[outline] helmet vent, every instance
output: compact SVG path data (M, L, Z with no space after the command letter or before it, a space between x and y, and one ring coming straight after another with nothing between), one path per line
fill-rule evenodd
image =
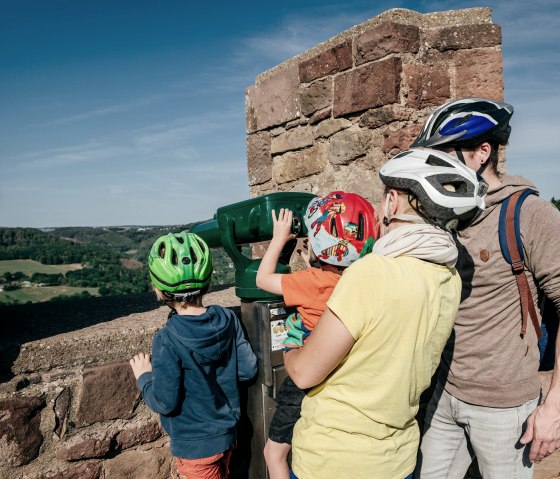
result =
M364 237L364 215L360 213L358 217L358 225L357 240L362 241L363 241Z
M159 257L163 259L165 256L165 244L162 242L161 242L158 249L158 253Z
M435 155L429 155L429 156L426 161L426 165L445 167L450 167L449 163Z
M183 257L181 260L181 262L185 265L187 265L191 263L191 259L188 257Z
M184 244L184 239L180 236L176 236L177 241L182 244Z
M172 253L172 255L171 260L172 264L176 266L178 265L178 257L176 252L173 248Z
M196 263L198 262L198 258L193 248L191 247L190 251L191 259L194 263Z
M197 239L195 239L196 242L199 246L205 255L207 252L207 247L206 243L204 243L200 241Z
M338 237L338 232L337 230L336 221L334 217L331 220L331 235L335 237Z

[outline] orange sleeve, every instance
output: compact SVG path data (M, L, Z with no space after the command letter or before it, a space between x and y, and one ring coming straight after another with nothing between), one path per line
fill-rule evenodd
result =
M282 291L285 302L287 306L309 306L314 302L317 295L317 289L315 277L308 269L304 271L300 271L282 276Z
M282 289L285 302L287 306L295 306L302 317L305 325L311 331L317 323L326 307L326 303L341 275L330 272L326 272L317 268L309 268L309 269L282 276Z

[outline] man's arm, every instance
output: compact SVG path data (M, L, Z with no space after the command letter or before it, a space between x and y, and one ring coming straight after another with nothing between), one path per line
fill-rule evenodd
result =
M544 401L529 417L527 421L527 430L520 440L521 444L527 444L532 441L529 457L530 460L537 463L560 448L560 333L556 339L556 357L550 389Z
M289 376L299 388L306 389L321 383L339 364L356 342L346 327L336 315L327 307L320 320L304 346L298 349L294 349L284 353L284 363Z
M529 197L521 210L521 221L523 240L528 257L529 267L533 273L540 287L555 305L558 316L560 319L560 264L557 260L560 256L560 248L557 240L560 233L560 213L552 204L537 197ZM542 403L529 417L527 421L527 429L520 441L523 445L532 441L529 458L533 462L539 462L556 450L560 448L560 334L556 341L556 358L552 378L551 386L546 397Z
M276 266L282 250L287 242L296 237L291 232L293 215L292 211L282 208L279 212L277 220L275 210L272 211L273 227L273 237L265 254L262 259L257 272L256 281L257 287L271 293L275 294L282 295L281 274L276 274Z

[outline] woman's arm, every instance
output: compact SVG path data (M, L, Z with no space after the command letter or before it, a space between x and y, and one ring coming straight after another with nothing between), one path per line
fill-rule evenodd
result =
M334 313L327 307L320 320L307 341L302 348L290 350L284 353L284 363L289 376L299 388L306 389L314 386L322 382L338 365L356 342L346 327Z

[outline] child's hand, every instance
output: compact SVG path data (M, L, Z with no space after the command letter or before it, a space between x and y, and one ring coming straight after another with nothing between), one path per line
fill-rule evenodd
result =
M135 378L138 379L143 373L152 371L151 361L149 356L144 353L139 353L130 360L130 364L132 368Z
M277 219L275 210L272 210L273 228L273 239L279 241L286 243L290 240L295 238L297 236L291 232L293 220L293 214L291 210L283 208L281 208Z

